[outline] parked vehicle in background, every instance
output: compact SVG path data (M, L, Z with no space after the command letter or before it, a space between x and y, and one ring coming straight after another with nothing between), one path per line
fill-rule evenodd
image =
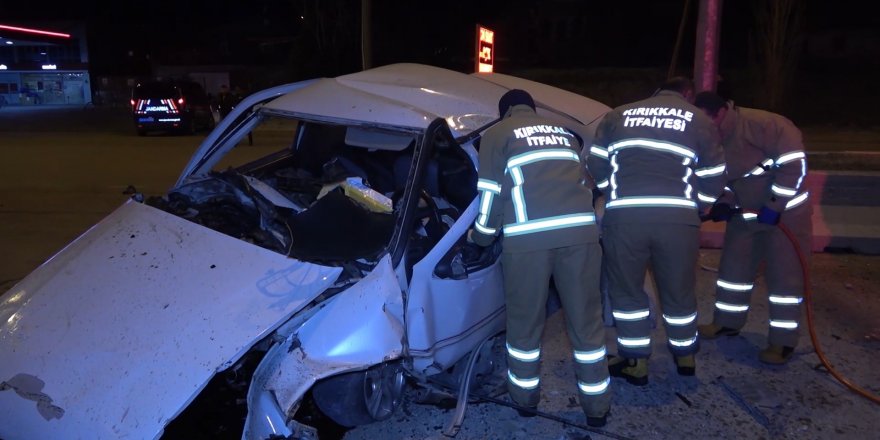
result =
M207 130L213 128L215 124L209 97L201 85L193 81L179 80L149 81L137 84L132 91L131 102L134 123L138 134L142 136L154 131L176 133L192 134L202 129Z
M528 80L499 74L468 74L417 64L394 64L334 78L321 78L278 86L246 97L205 139L168 193L147 197L137 194L0 296L0 436L9 440L41 438L217 438L232 425L243 439L315 439L317 420L330 420L347 428L392 417L408 384L430 390L437 384L505 383L504 346L505 311L498 243L485 249L467 242L466 234L478 214L477 178L479 141L483 132L498 121L498 99L511 88L525 89L535 98L538 113L571 128L589 145L595 125L609 107L588 98ZM254 161L236 160L233 151L252 130L273 152ZM232 411L220 424L209 416Z

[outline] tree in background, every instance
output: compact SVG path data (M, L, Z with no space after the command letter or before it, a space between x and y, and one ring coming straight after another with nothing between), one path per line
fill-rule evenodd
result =
M297 7L301 12L302 30L296 36L290 56L290 62L297 78L305 78L317 76L335 76L361 70L360 41L360 10L354 2L343 0L295 0Z
M758 107L780 112L786 93L790 86L800 53L801 28L802 24L803 2L799 0L758 0L753 3L756 22L755 31L751 43L753 58L757 65L753 67L757 78L755 100Z

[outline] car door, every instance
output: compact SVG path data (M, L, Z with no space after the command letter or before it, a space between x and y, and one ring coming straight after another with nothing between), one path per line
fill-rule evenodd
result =
M406 318L409 350L415 369L426 374L439 372L459 360L484 339L500 332L504 327L504 299L501 269L499 260L500 246L482 248L465 242L466 234L477 216L479 200L474 189L475 197L427 254L413 265L407 293ZM429 127L425 137L426 148L419 152L423 159L432 155L437 144L448 145L455 142L445 121L439 119ZM457 269L450 271L445 267L455 265ZM415 193L419 185L412 185Z

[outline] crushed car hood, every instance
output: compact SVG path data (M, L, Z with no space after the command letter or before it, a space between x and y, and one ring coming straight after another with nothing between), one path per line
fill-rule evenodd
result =
M0 297L0 438L85 438L142 439L159 437L165 425L200 392L216 371L226 368L266 335L333 284L342 269L298 261L220 233L143 204L128 201Z

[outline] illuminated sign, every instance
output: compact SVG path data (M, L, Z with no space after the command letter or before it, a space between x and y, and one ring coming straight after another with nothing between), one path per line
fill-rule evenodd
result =
M43 70L56 70L57 68L58 67L54 64L46 64L48 65L43 65L41 66Z
M44 30L20 27L14 26L4 25L0 24L0 29L41 35L61 37L64 38L69 38L72 36L69 34L63 33Z
M479 25L477 25L477 36L476 59L476 72L489 73L493 72L494 56L494 31Z
M148 112L166 112L170 109L166 106L146 106L145 111Z

